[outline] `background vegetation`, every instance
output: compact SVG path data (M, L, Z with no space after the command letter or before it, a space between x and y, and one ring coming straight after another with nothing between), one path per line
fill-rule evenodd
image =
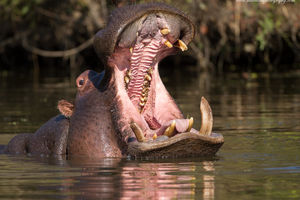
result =
M165 0L165 2L181 9L191 16L195 23L197 32L194 42L189 46L190 50L184 56L177 58L175 63L172 58L164 62L179 65L183 62L198 66L197 70L209 71L221 74L227 72L264 72L300 70L300 6L299 1L293 2L284 2L250 3L234 1L202 0ZM76 76L81 69L101 66L94 52L92 45L92 40L95 33L105 26L106 21L109 11L119 6L149 1L85 0L66 0L62 1L44 0L0 0L0 22L1 26L0 39L0 71L32 71L36 74L58 74Z

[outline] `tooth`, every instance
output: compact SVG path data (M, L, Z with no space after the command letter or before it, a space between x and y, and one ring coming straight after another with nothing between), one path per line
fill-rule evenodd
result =
M147 80L144 81L144 86L148 87L149 85L149 81Z
M130 70L129 71L128 69L127 74L130 78L131 76L132 75Z
M157 135L156 132L153 136L153 140L157 139Z
M161 34L163 35L167 35L170 31L168 28L164 28L160 30Z
M131 47L130 50L129 48L131 55L133 51L133 47Z
M147 97L141 97L140 100L142 102L146 102L147 101Z
M164 135L168 135L167 136L169 135L169 131L170 127L169 127L165 130Z
M172 48L174 46L168 41L168 40L164 42L166 43L164 43L167 47Z
M140 102L139 105L143 107L145 104L145 102Z
M212 111L210 107L208 102L207 101L203 96L201 99L200 105L201 119L201 128L199 132L199 134L208 135L210 135L212 131L213 121Z
M164 135L169 136L167 137L172 137L174 133L176 122L177 121L173 120L170 126L165 130Z
M145 78L146 80L151 81L151 77L147 74L146 73Z
M149 68L148 73L148 74L152 75L153 73L153 72L152 68Z
M181 40L178 40L178 42L179 46L178 46L182 51L186 51L188 48L186 44Z
M142 96L146 99L148 95L148 91L144 92L142 92Z
M147 93L148 92L148 88L143 88L142 92Z
M187 130L185 131L188 132L191 130L191 129L193 125L194 121L194 120L192 116L189 120L189 125Z
M131 79L127 76L125 76L124 79L125 83L128 84L130 80Z
M130 125L130 126L134 133L138 141L141 142L145 141L145 137L144 136L141 128L134 122L133 121Z

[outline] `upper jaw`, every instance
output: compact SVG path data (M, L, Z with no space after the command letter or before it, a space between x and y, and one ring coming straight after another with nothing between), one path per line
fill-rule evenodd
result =
M108 59L115 51L118 44L121 40L122 35L127 36L123 38L129 38L126 43L125 47L131 44L130 42L134 41L135 35L138 30L140 24L135 22L143 22L141 19L149 15L156 14L160 16L165 18L171 32L170 36L173 35L174 39L180 39L186 44L190 43L193 38L195 34L195 28L192 22L187 15L186 15L181 11L169 5L162 3L155 2L157 3L140 4L136 5L125 6L117 9L112 12L108 20L107 27L99 31L95 36L94 45L96 52L105 64L107 63ZM172 44L177 41L172 40L172 38L169 38Z

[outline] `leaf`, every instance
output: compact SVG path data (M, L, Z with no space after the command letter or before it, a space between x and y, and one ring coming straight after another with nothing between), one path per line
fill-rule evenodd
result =
M22 6L21 13L22 15L26 15L27 14L29 10L29 6L24 6L23 8Z

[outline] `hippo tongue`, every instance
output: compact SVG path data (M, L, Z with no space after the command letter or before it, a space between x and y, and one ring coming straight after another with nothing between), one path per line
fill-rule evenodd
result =
M183 132L187 131L187 130L189 127L189 119L177 119L175 120L176 122L176 128L177 132Z
M171 120L161 126L162 127L158 130L157 135L163 135L165 132L167 128L171 126L171 124L175 122L175 125L173 133L170 133L171 135L172 136L178 133L186 132L189 128L189 119L174 119L176 120Z

